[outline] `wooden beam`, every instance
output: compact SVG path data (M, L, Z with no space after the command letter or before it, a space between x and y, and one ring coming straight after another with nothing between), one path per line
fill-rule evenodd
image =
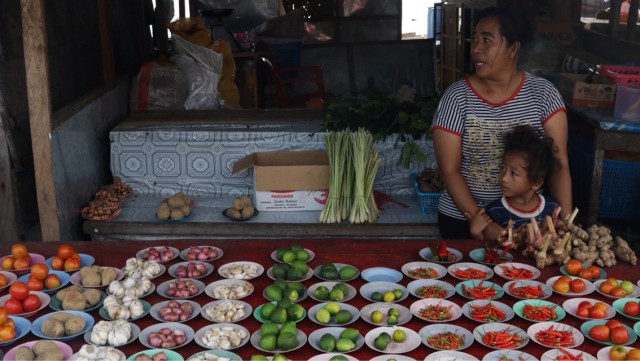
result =
M116 76L114 61L112 34L109 18L109 0L98 0L98 20L100 39L103 79L105 84L109 85L114 83Z
M4 205L3 210L0 214L0 239L10 242L19 240L18 203L16 199L17 193L16 179L11 157L11 129L10 129L1 86L0 89L0 199L4 200Z
M28 104L37 196L42 240L47 241L60 241L60 231L57 213L57 203L53 169L51 140L52 122L52 103L49 82L49 68L46 25L45 20L45 0L20 0L21 8L22 28Z

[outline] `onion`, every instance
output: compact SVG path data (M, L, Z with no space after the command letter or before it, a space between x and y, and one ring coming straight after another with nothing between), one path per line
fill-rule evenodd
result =
M159 347L163 344L163 340L158 333L151 333L149 336L149 344L153 347Z

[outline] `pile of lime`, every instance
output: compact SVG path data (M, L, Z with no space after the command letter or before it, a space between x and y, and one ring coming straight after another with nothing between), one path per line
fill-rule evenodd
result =
M393 336L386 332L383 332L374 339L374 347L379 350L383 351L387 348L389 343L393 342L400 343L404 342L406 339L406 334L404 330L399 328L393 331Z
M320 278L328 280L350 280L356 277L358 273L358 269L351 265L344 265L338 269L336 265L330 262L322 264L320 268L319 273Z
M281 263L275 264L272 268L272 274L275 279L280 278L289 281L298 281L303 279L309 270L309 266L306 262L299 260L295 260L291 263Z
M306 290L305 286L300 282L296 281L292 282L287 282L281 278L277 278L273 284L266 287L264 292L266 297L267 298L272 301L278 301L282 299L287 299L290 301L295 302L299 300L303 295Z
M396 307L392 307L387 310L387 317L386 321L387 325L395 325L398 323L399 311ZM382 323L384 318L384 314L382 311L375 309L377 310L372 311L370 315L371 322L376 323Z
M338 352L348 352L354 350L356 346L356 340L360 337L360 333L357 329L353 328L347 328L342 330L337 338L331 333L326 333L321 336L319 343L319 348L326 352L332 352L335 350Z
M259 313L262 319L268 321L278 324L283 324L292 321L297 322L305 316L305 309L300 305L292 302L288 299L283 298L276 302L266 303L260 306Z
M315 317L316 321L322 324L328 324L332 321L337 324L344 324L348 323L352 320L353 316L349 310L341 309L340 304L333 302L328 302L321 308L316 312Z
M346 283L338 282L330 289L324 285L319 285L314 291L314 297L319 300L324 301L328 300L338 302L343 301L349 291L349 287Z
M401 289L392 289L394 290L380 291L373 291L370 297L373 301L380 302L394 302L399 300L405 295Z
M258 354L255 354L251 356L250 361L269 361L269 358L266 356ZM272 361L289 361L289 359L285 356L279 353L275 353L271 358Z
M310 259L310 255L308 251L299 245L293 245L289 247L284 247L277 249L275 254L275 258L279 261L287 263L292 263L297 260L299 261L306 262Z
M259 344L260 348L269 351L273 351L277 349L281 351L288 351L296 348L299 344L297 337L297 328L295 322L290 321L285 323L280 327L276 324L272 322L266 322L262 324L259 330L259 337L260 335Z

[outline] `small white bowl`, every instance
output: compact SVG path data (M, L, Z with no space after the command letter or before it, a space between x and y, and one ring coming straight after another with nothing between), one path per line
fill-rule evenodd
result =
M157 286L156 290L159 295L166 298L173 299L188 299L193 298L199 295L204 292L205 288L204 283L198 280L194 279L180 279L178 280L174 279L170 280L164 282ZM197 294L192 294L187 297L183 297L169 296L168 292L170 284L174 283L179 280L182 281L191 281L197 288Z
M173 322L163 323L156 324L149 326L140 332L138 339L145 347L150 348L155 348L149 342L149 337L152 332L158 332L164 328L168 328L172 330L179 330L183 331L186 337L185 342L181 344L171 348L164 348L167 349L175 349L186 345L191 342L194 338L195 333L193 329L186 324Z

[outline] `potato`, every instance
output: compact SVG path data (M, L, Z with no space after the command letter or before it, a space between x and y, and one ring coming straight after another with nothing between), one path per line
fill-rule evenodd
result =
M101 284L101 278L100 274L91 272L87 272L84 276L81 276L81 281L83 286L93 287L102 285Z
M80 269L80 273L81 277L85 276L89 274L100 274L102 270L102 267L95 265L91 265L89 266L85 266Z
M84 329L86 324L84 318L78 315L72 315L64 324L65 331L65 335L70 336L71 336L75 335L79 333Z
M55 312L57 313L53 313L48 317L50 318L58 320L62 322L63 323L67 322L72 316L72 314L71 313L61 312Z
M165 208L159 207L156 214L158 218L163 219L169 219L170 217L171 210L168 206Z
M49 340L40 340L38 341L37 341L33 344L31 349L33 353L37 356L42 354L48 351L59 351L59 349L55 343L53 341Z
M186 206L181 207L180 209L186 217L190 215L191 214L191 210L190 206L184 205Z
M101 296L101 292L96 289L86 289L82 294L83 297L85 301L85 309L88 308L95 306L100 300Z
M235 218L237 219L242 218L241 212L232 208L230 208L226 210L226 215L231 218Z
M101 285L106 285L110 284L113 280L115 280L117 275L117 271L113 268L109 267L104 267L102 268L101 279Z
M40 354L38 354L35 360L40 361L40 360L45 361L63 361L64 357L63 352L60 350L56 348L56 350L50 350Z
M64 300L66 293L72 291L76 291L80 293L83 291L82 287L78 285L72 285L72 286L65 288L57 292L55 296L58 300L62 302Z
M65 335L65 326L63 322L52 317L53 316L48 316L42 323L41 328L41 332L46 336L52 338L59 338Z
M170 213L170 218L173 219L181 219L185 217L184 213L179 209L172 209Z
M67 310L76 310L81 311L85 309L87 301L83 293L78 292L74 290L74 291L67 292L65 298L62 300L61 305L62 309ZM94 290L98 292L100 291Z
M18 361L31 361L35 360L35 355L32 350L28 347L24 346L20 346L15 352L15 360Z
M175 196L168 199L168 204L172 209L179 208L185 205L186 205L184 201L185 200L180 197L175 197Z
M231 209L238 211L241 211L244 207L245 209L244 204L240 197L236 197L232 202Z
M244 208L251 206L251 200L249 196L245 195L244 195L239 198Z
M255 214L255 211L253 207L249 206L240 211L242 212L241 213L242 218L246 218L251 217Z

